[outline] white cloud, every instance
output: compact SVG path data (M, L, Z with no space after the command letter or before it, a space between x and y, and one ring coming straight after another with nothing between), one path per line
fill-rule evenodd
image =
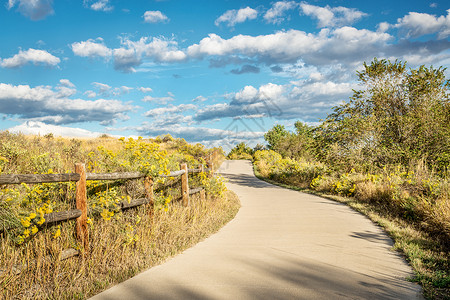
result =
M293 119L316 120L323 115L330 112L332 107L347 99L352 93L352 89L358 89L357 83L339 83L328 81L317 81L303 80L288 84L280 85L269 83L256 88L252 86L247 86L238 92L231 95L231 101L228 103L219 103L207 106L201 109L194 115L193 120L199 122L224 118L243 119L268 118L279 119Z
M188 47L187 52L191 57L201 57L206 55L213 56L219 56L235 54L239 54L251 57L258 57L281 61L297 60L303 54L315 51L319 49L323 41L312 34L308 34L302 31L292 30L287 31L281 31L273 34L256 36L238 35L226 40L215 34L211 34L207 37L202 39L198 44L194 44Z
M22 133L28 135L43 135L51 133L56 136L69 137L98 137L103 133L97 132L93 132L85 129L79 128L74 128L55 125L47 124L37 121L27 121L20 125L9 128L8 131L15 133Z
M29 18L34 21L43 19L49 15L55 14L52 6L54 0L9 0L7 6L8 10L12 8L18 3L18 11L24 16Z
M96 92L95 92L91 90L88 90L84 92L84 96L85 95L89 98L95 98L97 96Z
M127 73L131 73L135 72L135 67L141 64L142 64L142 62L141 55L137 53L134 49L130 49L118 48L119 49L114 49L114 68L123 72Z
M90 39L86 41L76 42L71 44L72 51L75 55L83 57L100 57L109 58L113 54L112 50L107 47L104 43L102 38L98 38L96 39Z
M284 15L286 11L294 9L299 5L294 1L279 1L275 3L274 3L272 7L265 13L264 18L267 22L275 24L278 24L284 21Z
M319 20L318 27L336 27L346 25L350 25L367 15L367 14L358 10L353 8L340 7L332 7L328 6L322 7L309 4L303 1L300 5L301 9L304 14L315 18Z
M187 50L188 55L193 58L202 58L206 56L224 56L229 57L238 56L242 59L250 59L257 63L273 64L288 63L294 63L301 59L309 64L324 64L344 62L358 63L367 59L371 59L387 48L386 42L393 37L387 33L375 32L365 29L359 30L352 27L342 27L334 30L323 29L317 34L306 33L298 30L280 31L273 34L256 36L237 35L229 39L224 39L215 34L211 34L196 44L189 46Z
M148 93L153 91L151 88L147 87L140 87L137 89L143 93Z
M166 107L164 107L152 109L144 113L144 116L149 117L155 117L160 116L166 114L172 114L184 112L188 110L193 110L197 108L197 106L192 104L179 104L181 105L173 106L175 105L170 105Z
M74 90L69 88L60 86L53 89L48 86L38 86L33 88L27 85L15 85L0 83L0 111L6 115L15 115L23 119L38 121L57 124L67 124L77 122L100 121L115 119L119 119L123 120L128 117L124 114L134 109L134 107L117 100L113 100L99 99L94 101L79 99L70 99L69 96L73 95Z
M145 96L141 101L146 102L152 102L163 105L168 104L166 103L174 101L174 97L169 95L170 96L160 97Z
M207 100L207 98L201 95L199 96L195 97L197 98L192 99L193 102L203 102Z
M388 23L386 22L382 22L377 25L377 32L381 32L383 33L390 29L391 27L392 26Z
M144 18L144 22L149 23L168 22L169 20L169 18L160 11L146 11L143 16Z
M118 89L122 92L120 93L128 93L132 90L134 89L132 87L124 86L119 87L121 88L116 88Z
M229 10L225 12L225 13L215 20L215 26L219 26L221 22L227 23L227 26L232 27L236 24L245 22L247 20L251 20L256 19L258 13L256 10L249 7L248 7L237 10Z
M33 49L31 48L25 51L19 50L19 53L10 58L6 58L1 61L0 65L5 68L16 68L21 67L29 63L33 63L35 65L42 65L54 67L60 63L60 59L44 50Z
M134 88L128 86L114 87L114 88L107 84L97 82L93 82L92 85L96 88L98 89L98 94L100 94L104 96L119 96L124 94L128 94ZM90 93L86 94L95 97L96 93L89 91Z
M89 8L96 11L105 11L103 12L111 11L115 8L114 7L110 5L109 0L83 0L84 5Z
M112 87L106 84L97 82L93 82L92 85L96 87L99 91L99 93L104 94L108 93L111 89Z
M114 59L115 69L125 72L135 72L134 67L139 66L142 62L143 59L149 59L159 63L170 62L179 62L185 60L187 57L185 53L178 49L178 44L176 41L167 39L142 37L139 41L133 41L126 39L122 40L123 47L114 50Z
M429 34L437 33L438 39L444 39L450 36L450 9L448 9L446 17L443 15L438 17L425 13L409 12L409 14L397 20L397 24L393 26L401 29L406 32L407 37L417 37Z
M67 79L61 79L60 81L60 85L63 86L73 88L75 87L75 85Z

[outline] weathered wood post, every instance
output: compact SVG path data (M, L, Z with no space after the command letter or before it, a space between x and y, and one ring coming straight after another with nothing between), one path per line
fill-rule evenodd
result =
M206 198L205 191L204 187L200 192L200 197L201 201L204 201ZM204 168L203 164L200 164L199 167L201 173L204 173Z
M78 239L81 243L81 245L84 250L84 254L88 254L89 244L89 236L87 222L87 202L86 179L86 175L85 164L77 163L75 166L75 172L79 174L80 178L76 184L76 205L77 209L81 210L81 216L76 219L76 234Z
M153 222L154 212L154 189L153 191L154 186L152 178L148 176L147 175L144 179L144 181L145 195L148 202L149 210L149 214L151 218L152 223Z
M180 169L185 171L185 172L181 177L182 184L181 185L181 189L183 206L187 207L189 204L189 194L188 175L188 168L186 163L184 163L180 165Z

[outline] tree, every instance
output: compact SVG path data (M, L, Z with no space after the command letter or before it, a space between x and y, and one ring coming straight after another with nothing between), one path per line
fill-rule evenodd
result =
M431 166L441 169L446 167L450 162L450 126L449 81L445 79L445 69L421 66L417 69L407 69L406 64L399 61L392 62L385 60L374 59L370 65L364 63L364 69L357 73L360 81L366 88L355 92L348 102L334 108L334 113L329 115L317 131L316 148L321 148L322 152L318 154L319 158L333 162L338 161L350 167L357 166L364 166L368 168L374 165L399 164L408 165L410 161L423 159Z
M243 142L242 142L238 144L232 149L231 150L227 156L228 159L252 159L253 151L252 149Z
M274 151L279 141L284 137L288 136L289 134L290 133L286 130L284 125L277 124L271 129L266 133L264 135L265 140L268 142L268 148Z

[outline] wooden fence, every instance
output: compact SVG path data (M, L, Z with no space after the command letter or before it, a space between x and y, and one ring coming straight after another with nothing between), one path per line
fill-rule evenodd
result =
M86 180L117 180L144 179L145 198L125 200L120 203L120 208L123 210L142 205L149 205L150 213L153 214L154 204L154 189L153 178L142 173L138 172L106 173L86 173L84 164L80 163L75 164L75 173L55 174L8 174L0 175L0 185L9 184L19 184L24 183L28 184L45 183L70 182L76 182L76 209L66 211L54 212L44 215L45 220L44 225L51 225L60 222L76 219L76 235L85 253L88 253L89 246L87 193ZM211 176L214 169L213 162L217 158L217 153L215 152L209 157L206 169L202 164L196 169L189 169L186 163L180 164L180 170L171 172L166 175L159 175L159 177L181 177L181 198L183 206L189 206L190 195L200 193L200 198L205 199L205 191L203 187L189 188L189 173L196 173L207 172ZM73 256L78 255L78 251L68 251L74 249L69 249L64 251L70 254L64 254L64 259Z

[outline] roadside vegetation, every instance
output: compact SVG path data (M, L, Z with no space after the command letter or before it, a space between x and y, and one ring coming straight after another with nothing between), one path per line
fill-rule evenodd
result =
M431 299L448 299L450 295L450 106L449 81L445 78L444 69L422 66L416 69L408 69L405 63L374 59L357 74L363 89L354 92L350 100L334 108L334 112L314 128L301 122L295 122L295 132L288 132L283 125L276 125L265 134L267 149L262 150L259 144L254 150L244 144L236 145L227 158L240 159L252 158L256 175L272 182L323 195L328 195L357 209L385 228L395 242L394 248L402 252L413 268L417 276L411 279L423 285L425 296Z
M195 244L217 230L233 218L239 208L239 202L236 196L226 190L222 177L209 177L201 173L189 177L191 186L204 186L208 196L204 201L198 196L192 196L190 207L184 207L178 202L179 188L171 178L156 178L160 175L179 169L179 163L187 163L189 168L196 168L201 164L206 165L206 157L214 151L221 153L221 149L207 149L200 144L192 145L181 139L175 139L168 135L151 139L119 139L103 136L96 139L73 139L57 138L50 134L45 136L28 136L0 131L0 174L45 174L74 172L74 163L85 163L87 172L100 173L139 171L155 177L155 209L145 206L122 211L118 205L121 201L143 197L144 191L142 180L110 181L88 181L89 252L85 254L75 235L75 221L68 221L52 227L43 225L45 213L74 209L75 183L53 183L10 185L0 185L0 299L84 299L155 265ZM78 249L84 254L63 260L59 259L65 249ZM220 154L215 163L216 167L224 157Z

